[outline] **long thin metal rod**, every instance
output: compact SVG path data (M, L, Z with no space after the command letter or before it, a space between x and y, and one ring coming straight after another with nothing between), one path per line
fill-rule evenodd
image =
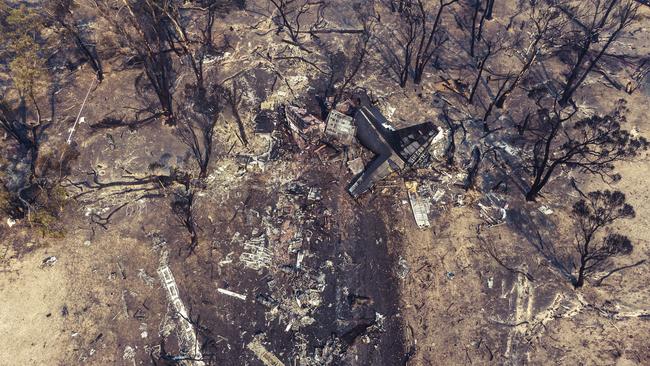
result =
M93 79L87 92L81 106L77 116L74 124L70 132L69 136L67 140L67 144L70 145L71 143L71 139L79 120L83 109L85 105L85 104L95 82L95 79Z

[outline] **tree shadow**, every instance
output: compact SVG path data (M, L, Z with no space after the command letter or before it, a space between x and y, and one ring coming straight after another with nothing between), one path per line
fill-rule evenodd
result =
M515 208L508 210L507 226L522 237L563 277L572 283L575 281L575 277L572 273L575 264L571 256L561 252L555 243L547 238L557 237L557 231L558 229L554 223L543 215L539 215L531 214L525 211L526 206Z
M102 130L126 127L133 131L150 124L163 115L161 112L154 112L149 107L136 111L136 118L132 120L128 120L122 117L118 117L108 116L102 119L98 122L90 125L92 131L97 132ZM148 113L148 116L142 118L138 117L143 113Z

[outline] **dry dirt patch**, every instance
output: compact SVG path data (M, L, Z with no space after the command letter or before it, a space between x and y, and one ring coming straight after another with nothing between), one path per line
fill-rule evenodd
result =
M42 265L43 259L49 256L47 249L39 249L26 255L20 262L11 265L6 270L0 273L0 342L0 359L0 363L10 360L13 365L54 365L61 359L63 338L70 336L63 332L63 317L61 313L68 290L67 276L63 266L58 263L50 267Z

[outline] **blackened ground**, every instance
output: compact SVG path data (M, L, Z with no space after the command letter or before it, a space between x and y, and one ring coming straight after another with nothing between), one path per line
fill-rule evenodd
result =
M394 272L396 260L389 252L389 245L397 245L389 237L382 210L391 205L374 200L366 204L358 204L347 195L345 188L348 177L313 163L317 170L308 171L295 179L310 187L321 186L323 199L315 204L305 206L305 211L313 215L303 230L313 232L312 240L302 246L315 255L305 258L304 266L326 274L326 286L322 294L322 303L312 315L316 322L297 331L285 331L286 321L280 322L276 319L267 322L265 315L271 310L255 300L256 296L269 293L267 281L274 280L287 289L286 296L293 297L292 285L303 273L275 273L271 276L268 270L256 272L241 265L239 258L242 248L229 240L235 232L240 232L245 239L251 237L254 230L262 227L261 221L254 212L264 213L267 207L276 207L279 195L286 194L281 188L270 195L263 190L264 182L257 182L231 202L223 202L223 207L237 207L237 199L247 203L234 217L231 213L224 214L225 219L215 222L218 229L212 235L220 253L234 252L233 263L219 268L218 263L224 256L196 258L198 269L190 262L176 263L173 269L181 273L182 278L178 279L182 298L186 299L193 317L198 319L199 338L203 345L204 357L215 364L242 365L259 365L263 364L246 347L256 334L264 333L264 346L288 366L301 352L301 347L306 344L306 354L311 355L330 340L338 341L342 352L334 360L334 365L404 365L404 355L402 323L398 315L399 293ZM227 288L235 292L248 294L246 302L216 292L217 287ZM333 214L328 220L323 213L326 209ZM294 263L273 263L278 266ZM325 265L329 260L333 265Z
M341 280L339 286L347 287L349 292L346 304L350 304L351 308L343 306L342 318L353 319L360 325L372 318L381 323L381 331L372 332L369 344L356 340L358 358L355 363L361 365L403 365L405 361L402 322L398 314L399 293L394 270L397 260L389 251L388 246L391 242L386 224L383 220L382 207L375 201L367 206L356 206L355 210L358 215L358 220L348 227L348 238L340 242L340 251L347 253L352 260L351 264L343 267L342 273L337 277ZM345 330L354 332L354 328ZM384 320L377 319L384 316Z

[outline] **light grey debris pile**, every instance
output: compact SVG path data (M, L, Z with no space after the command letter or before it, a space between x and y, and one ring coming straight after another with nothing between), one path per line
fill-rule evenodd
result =
M494 193L487 193L484 197L478 204L480 211L480 215L487 224L491 226L498 225L506 221L507 214L508 204L505 200Z
M170 268L167 263L167 252L163 252L161 258L160 265L158 272L162 285L166 292L168 300L174 312L177 316L176 320L179 326L177 335L179 342L181 355L186 355L193 360L201 360L203 357L200 350L200 345L197 339L195 330L193 326L189 321L189 317L185 305L180 297L178 287ZM206 364L202 361L192 361L190 364L194 366L202 366Z
M332 110L327 117L325 134L334 137L339 142L345 145L349 145L353 142L356 132L356 128L353 117L344 114L336 110Z
M243 262L246 267L256 270L270 267L272 263L272 254L270 250L267 246L267 242L266 237L264 235L251 239L244 243L244 251L240 256L240 261Z

